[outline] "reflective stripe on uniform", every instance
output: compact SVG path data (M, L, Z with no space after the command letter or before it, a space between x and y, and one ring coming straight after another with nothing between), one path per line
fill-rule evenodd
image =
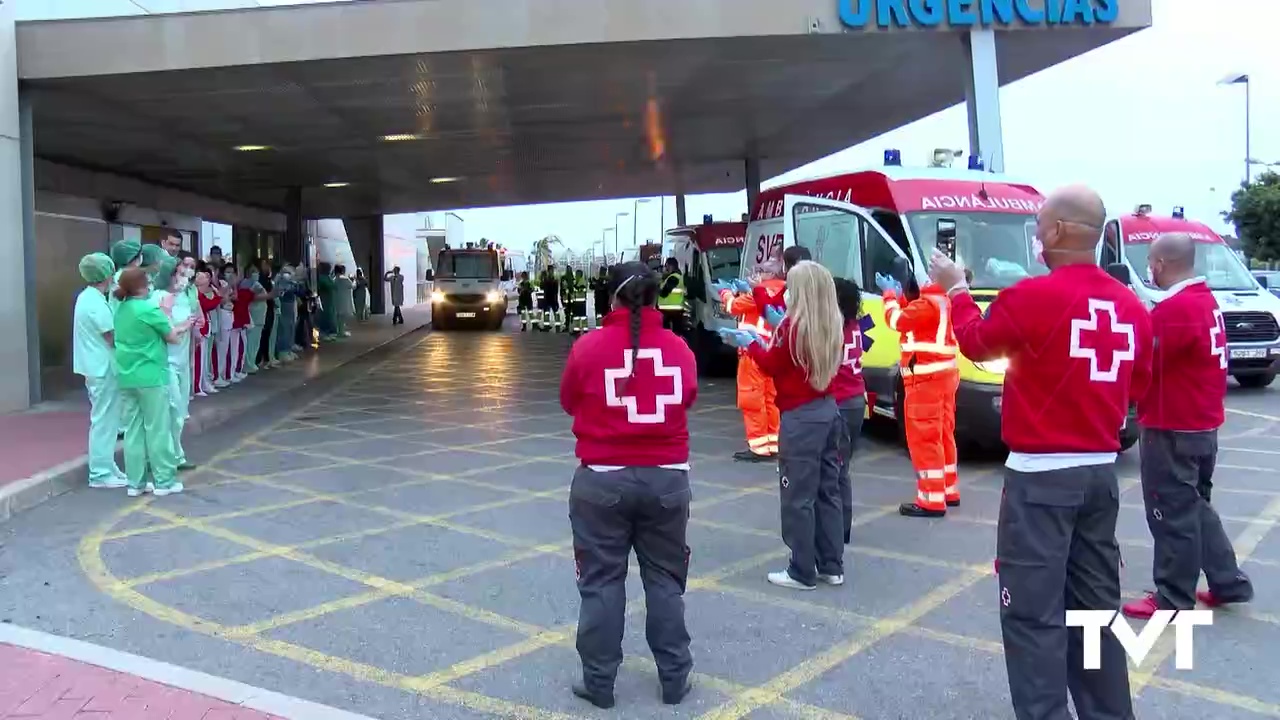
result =
M935 505L945 503L945 494L941 492L927 492L917 491L917 498L918 502L927 505Z
M922 470L917 473L919 478L926 479L943 479L945 474L943 470Z
M890 328L896 331L902 314L900 306L896 299L885 302L884 306L888 313L887 321Z
M954 474L958 472L958 464L949 464L944 466L944 472L950 474Z
M936 343L912 342L905 342L900 345L903 352L929 352L941 355L957 355L957 348L953 346L934 344Z
M952 360L932 363L918 364L906 369L908 373L914 376L932 374L956 369L958 367L956 361Z
M750 448L755 449L763 447L771 442L776 442L776 439L772 441L767 435L754 438L748 438L747 442Z

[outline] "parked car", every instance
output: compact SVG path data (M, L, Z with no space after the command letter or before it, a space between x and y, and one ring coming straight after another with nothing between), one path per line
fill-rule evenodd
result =
M1280 271L1252 271L1255 277L1263 287L1269 290L1271 294L1280 297Z

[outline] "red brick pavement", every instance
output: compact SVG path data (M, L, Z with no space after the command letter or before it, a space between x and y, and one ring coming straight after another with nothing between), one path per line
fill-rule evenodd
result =
M0 466L0 486L31 476L84 455L87 449L88 411L58 411L22 413L0 416L0 448L5 460Z
M5 644L0 645L0 720L283 720L206 696L65 658Z

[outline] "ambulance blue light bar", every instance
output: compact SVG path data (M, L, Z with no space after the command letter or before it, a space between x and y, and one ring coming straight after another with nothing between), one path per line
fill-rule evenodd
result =
M901 166L902 164L900 150L894 149L886 149L884 152L884 164L887 166Z
M1185 219L1185 208L1182 206L1175 206L1172 213L1172 217L1176 219Z
M968 169L971 170L981 171L985 169L984 163L982 159L979 155L970 155L968 162Z

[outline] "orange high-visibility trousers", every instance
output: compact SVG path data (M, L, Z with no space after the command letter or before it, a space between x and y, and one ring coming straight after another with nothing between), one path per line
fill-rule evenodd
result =
M947 501L959 501L957 458L955 431L956 394L959 382L958 370L946 371L917 376L904 371L904 421L908 446L913 466L917 475L917 491L916 504L924 509L945 511Z
M776 455L778 451L778 435L780 427L780 414L776 405L776 390L772 379L764 373L754 361L744 355L739 357L737 372L737 405L742 412L749 449L758 455Z

